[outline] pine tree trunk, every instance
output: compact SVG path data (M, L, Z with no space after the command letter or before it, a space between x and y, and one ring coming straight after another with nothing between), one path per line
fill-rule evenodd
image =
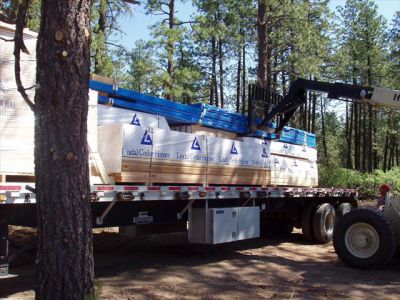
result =
M277 92L278 88L278 56L277 51L274 51L274 56L273 54L274 60L273 69L274 69L273 73L272 84L272 88L274 92Z
M298 115L299 115L297 127L302 129L303 131L304 129L303 125L304 117L304 104L299 107L299 111Z
M370 105L368 105L368 130L368 155L367 159L368 165L367 163L368 168L368 172L372 172L373 168L373 128L372 130L373 124L373 120L374 122L373 115L372 106Z
M100 0L98 14L99 12L98 26L98 30L97 34L102 37L105 38L106 23L106 16L107 0ZM96 49L96 52L94 56L94 73L96 74L103 75L101 69L100 65L101 63L100 61L103 55L103 53L102 49Z
M245 39L243 35L243 39L242 56L243 54L242 63L242 114L245 114L246 110L246 48Z
M241 58L241 48L240 46L238 53L237 72L236 92L236 112L239 113L240 111L240 107L241 89L241 63L242 65Z
M379 158L378 151L377 147L374 147L373 150L373 169L375 170L379 169ZM376 142L377 140L377 127L378 122L377 111L375 111L373 115L374 115L373 138L373 142Z
M348 128L346 138L347 139L346 168L351 169L353 168L352 159L352 141L353 125L354 105L353 103L351 106L351 112L350 116L348 116L347 107L346 108L346 119L347 119L346 123L348 123Z
M223 57L223 41L221 37L219 40L219 67L220 85L220 107L223 108L224 108L224 76Z
M167 46L167 71L169 79L167 85L169 92L166 93L166 99L173 100L173 96L171 92L173 88L174 68L174 43L172 38L168 37ZM173 30L175 22L174 20L175 18L174 13L175 15L175 0L170 0L169 3L169 9L168 14L169 12L168 18L169 30Z
M261 87L266 88L267 86L267 81L268 73L267 75L268 61L268 43L267 32L266 9L266 0L258 0L258 9L257 26L258 48L258 63L257 76L257 80Z
M311 126L311 132L314 133L316 132L316 108L317 96L315 92L313 92L312 99L312 117Z
M388 168L388 170L391 170L393 168L394 156L394 146L395 138L392 134L390 137L389 150Z
M307 124L308 108L308 102L306 97L306 100L304 104L304 109L302 121L302 126L303 130L307 131Z
M90 1L59 1L43 0L42 5L42 16L37 49L37 84L35 96L35 161L38 247L37 254L37 276L36 299L83 299L94 291L94 280L92 244L92 220L90 206L90 195L87 136L88 88L90 65Z
M389 145L389 136L388 132L386 132L385 141L384 149L383 154L383 171L386 172L387 170L388 153Z
M308 98L308 104L307 121L307 131L310 132L311 132L311 128L312 112L312 103L313 95L310 91L309 93Z
M362 121L363 129L363 135L362 152L363 153L362 160L362 168L363 172L366 172L367 170L367 160L368 152L367 154L368 147L367 128L367 120L366 105L363 105L363 117Z
M211 80L210 99L210 103L212 106L215 102L216 106L218 106L217 91L218 86L217 85L216 67L217 61L217 57L216 42L216 38L212 37L211 41L212 61L212 71Z
M324 108L323 97L321 97L321 127L323 143L324 155L326 165L329 165L329 159L327 145L326 136L325 123L324 112Z
M359 117L358 118L359 113L358 109L359 105L358 103L354 103L354 160L355 168L356 170L360 170L360 144Z
M282 96L285 97L287 93L286 76L286 72L285 65L283 65L282 68Z

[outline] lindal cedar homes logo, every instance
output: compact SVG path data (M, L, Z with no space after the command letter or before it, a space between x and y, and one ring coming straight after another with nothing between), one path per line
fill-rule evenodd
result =
M235 146L235 144L233 141L230 153L236 155L238 154L238 152Z
M152 140L150 134L149 135L148 130L146 130L142 138L141 143L143 145L152 145Z
M192 143L191 149L194 150L202 151L201 150L201 148L199 143L197 139L197 137L195 137Z
M141 126L140 121L137 115L135 114L133 117L133 118L130 124L138 126Z
M266 148L263 148L263 150L261 156L265 158L268 158L268 153Z

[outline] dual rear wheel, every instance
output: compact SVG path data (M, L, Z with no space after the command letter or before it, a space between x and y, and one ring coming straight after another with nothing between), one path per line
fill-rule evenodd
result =
M303 212L301 221L302 231L304 236L306 240L314 242L323 243L328 243L332 239L335 223L335 215L336 215L334 207L329 203L324 203L315 207L314 205L310 205L305 208Z

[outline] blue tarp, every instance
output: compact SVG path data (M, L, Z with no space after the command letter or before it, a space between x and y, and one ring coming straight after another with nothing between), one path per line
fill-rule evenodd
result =
M231 112L211 105L199 103L197 104L187 105L148 95L96 81L90 79L89 87L94 90L101 92L108 95L99 95L99 103L104 104L109 104L116 107L133 110L160 115L165 117L170 124L199 124L209 127L237 133L240 134L245 134L249 133L247 116L240 114ZM314 134L290 127L284 127L280 135L279 140L283 142L301 145L306 145L310 147L316 147L316 138ZM258 130L250 136L253 136L268 139L275 139L277 135ZM270 122L269 127L275 127L275 124Z
M178 106L168 108L162 105L149 103L140 101L131 102L124 99L108 97L108 96L99 95L98 100L99 103L107 105L111 105L116 107L149 113L158 115L166 117L168 122L175 123L198 124L200 120L201 110L194 108L188 111L186 110L180 110ZM185 105L180 104L181 106Z

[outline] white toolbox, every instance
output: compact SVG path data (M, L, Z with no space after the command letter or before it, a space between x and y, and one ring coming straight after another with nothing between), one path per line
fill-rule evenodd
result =
M189 220L189 241L193 243L210 244L217 244L260 237L260 218L259 207L230 207L228 208L211 208L207 210L203 208L192 209Z

